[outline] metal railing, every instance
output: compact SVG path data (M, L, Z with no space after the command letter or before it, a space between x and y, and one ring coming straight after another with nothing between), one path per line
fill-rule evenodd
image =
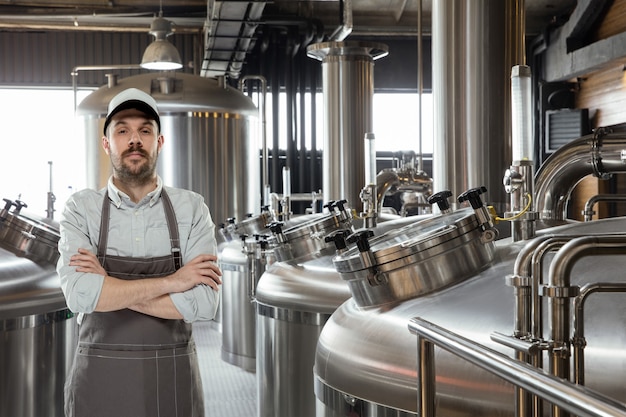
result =
M422 417L435 417L435 360L434 349L435 345L495 375L516 386L528 391L574 415L585 417L605 417L626 416L626 405L583 386L579 386L549 374L543 370L514 359L465 338L418 317L411 319L408 325L409 331L417 336L417 388L418 414Z

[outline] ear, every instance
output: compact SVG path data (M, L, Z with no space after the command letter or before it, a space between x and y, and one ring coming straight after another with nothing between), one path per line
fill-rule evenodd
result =
M163 145L164 141L164 136L161 134L159 134L157 140L157 150L159 153Z
M108 138L105 136L103 136L102 139L102 146L106 154L109 155L110 153L110 144Z

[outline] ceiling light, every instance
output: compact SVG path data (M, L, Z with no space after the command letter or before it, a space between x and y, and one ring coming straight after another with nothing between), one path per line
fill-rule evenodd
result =
M149 33L153 35L155 39L146 49L143 55L142 61L140 65L143 68L153 70L173 70L182 68L182 61L178 51L175 46L166 39L172 32L172 23L159 15L153 20Z

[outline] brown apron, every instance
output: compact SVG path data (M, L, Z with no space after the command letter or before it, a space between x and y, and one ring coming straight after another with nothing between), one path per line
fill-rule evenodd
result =
M79 340L72 372L65 386L65 411L67 417L204 417L203 394L195 347L191 333L191 325L181 320L170 320L153 317L127 309L110 312L96 312L85 315L79 329ZM107 192L104 198L97 256L107 273L120 279L136 279L162 277L171 274L182 266L177 222L170 199L163 188L161 195L168 226L172 248L171 255L149 258L136 258L106 255L109 225L110 200Z

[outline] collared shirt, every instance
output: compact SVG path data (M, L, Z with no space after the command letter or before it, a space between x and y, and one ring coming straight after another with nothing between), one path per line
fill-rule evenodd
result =
M57 270L61 280L61 287L70 310L79 313L90 313L95 310L105 277L98 274L77 272L76 267L68 265L71 257L82 247L96 254L99 234L103 199L107 189L112 202L107 254L142 258L163 256L171 253L170 238L162 202L160 197L163 186L162 181L158 176L156 189L136 204L113 184L110 177L107 187L98 191L87 189L73 194L66 203L60 222L59 258ZM217 254L217 246L215 238L215 226L202 196L187 190L165 187L174 207L179 230L183 265L201 254ZM170 294L172 301L186 322L214 319L219 300L219 293L208 286L200 285L184 292Z

